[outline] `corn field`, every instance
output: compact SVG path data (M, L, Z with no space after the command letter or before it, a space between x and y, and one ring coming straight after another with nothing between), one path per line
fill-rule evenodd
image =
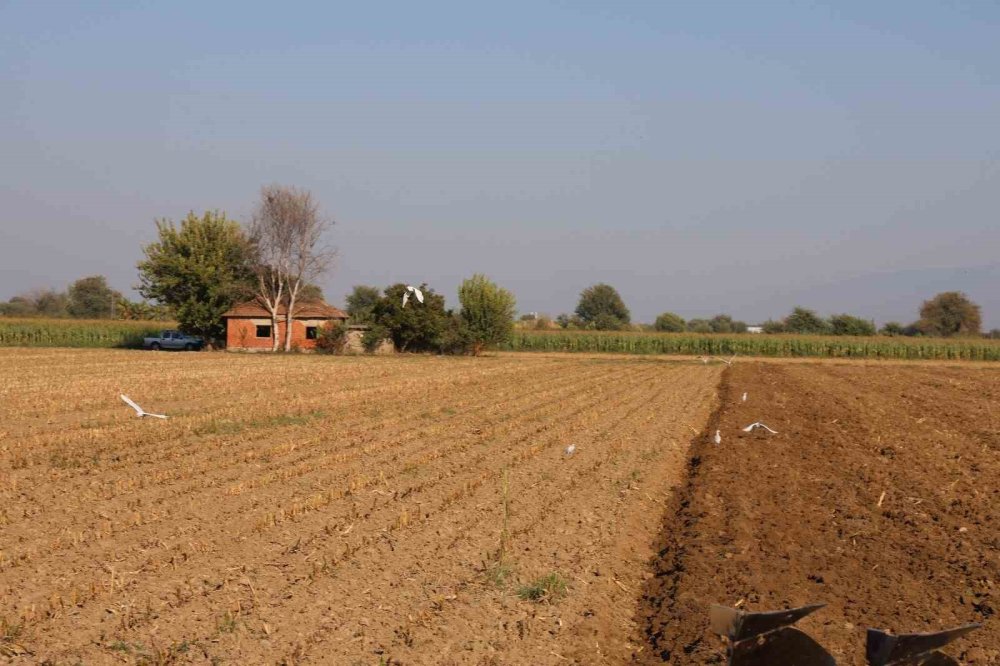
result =
M0 318L0 347L75 347L98 348L141 348L143 337L154 335L161 330L175 326L169 322L152 322L26 318Z
M749 356L899 359L939 359L1000 361L1000 341L972 339L907 338L745 334L737 335L709 334L566 331L516 331L503 349L509 351L590 352L643 354L711 355L727 356L734 354Z

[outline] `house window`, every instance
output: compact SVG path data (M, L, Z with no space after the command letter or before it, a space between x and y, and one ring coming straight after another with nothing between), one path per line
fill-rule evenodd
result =
M271 338L271 325L256 325L256 338Z
M313 340L317 339L318 326L306 326L306 339Z

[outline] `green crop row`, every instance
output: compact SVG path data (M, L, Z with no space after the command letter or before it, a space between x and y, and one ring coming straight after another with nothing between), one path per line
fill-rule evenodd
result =
M898 359L940 359L1000 361L1000 342L978 338L944 339L928 338L820 336L749 334L732 335L716 334L562 331L517 331L502 349L511 351L586 352L728 356L735 354L748 356Z
M87 320L28 318L22 319L0 318L0 347L77 347L100 348L137 348L142 346L143 337L156 335L160 330L171 327L171 323L99 320Z

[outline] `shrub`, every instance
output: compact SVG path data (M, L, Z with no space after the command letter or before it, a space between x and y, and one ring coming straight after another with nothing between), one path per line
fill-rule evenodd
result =
M879 331L880 335L891 336L900 336L905 335L905 328L900 322L887 322Z
M362 334L361 341L362 346L366 353L375 353L383 342L390 338L390 332L386 327L379 325L372 325Z
M481 350L481 341L473 332L466 321L459 315L452 315L444 326L439 339L439 351L443 354L464 354L471 353L475 355Z
M327 354L343 354L347 343L347 328L339 322L329 321L317 331L316 346L317 352Z
M609 313L600 313L587 323L587 327L593 330L606 331L619 331L629 328L628 322L621 319Z
M830 332L835 335L870 336L875 335L875 327L872 322L846 314L835 315L830 318Z
M687 321L687 331L697 333L708 333L712 332L711 325L709 320L698 318Z
M762 323L762 329L765 334L779 334L785 332L785 325L783 321L770 319Z
M666 332L684 332L686 321L678 315L672 312L664 312L656 318L654 325L655 331Z

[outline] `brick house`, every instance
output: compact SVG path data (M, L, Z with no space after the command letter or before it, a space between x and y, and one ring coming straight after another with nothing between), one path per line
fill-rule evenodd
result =
M255 301L249 301L235 306L222 315L226 325L227 350L271 351L272 346L272 321L268 310ZM302 349L313 349L320 327L332 321L345 323L349 317L346 313L321 301L296 304L292 332L292 345ZM279 308L278 337L282 347L284 343L286 307L283 306Z

